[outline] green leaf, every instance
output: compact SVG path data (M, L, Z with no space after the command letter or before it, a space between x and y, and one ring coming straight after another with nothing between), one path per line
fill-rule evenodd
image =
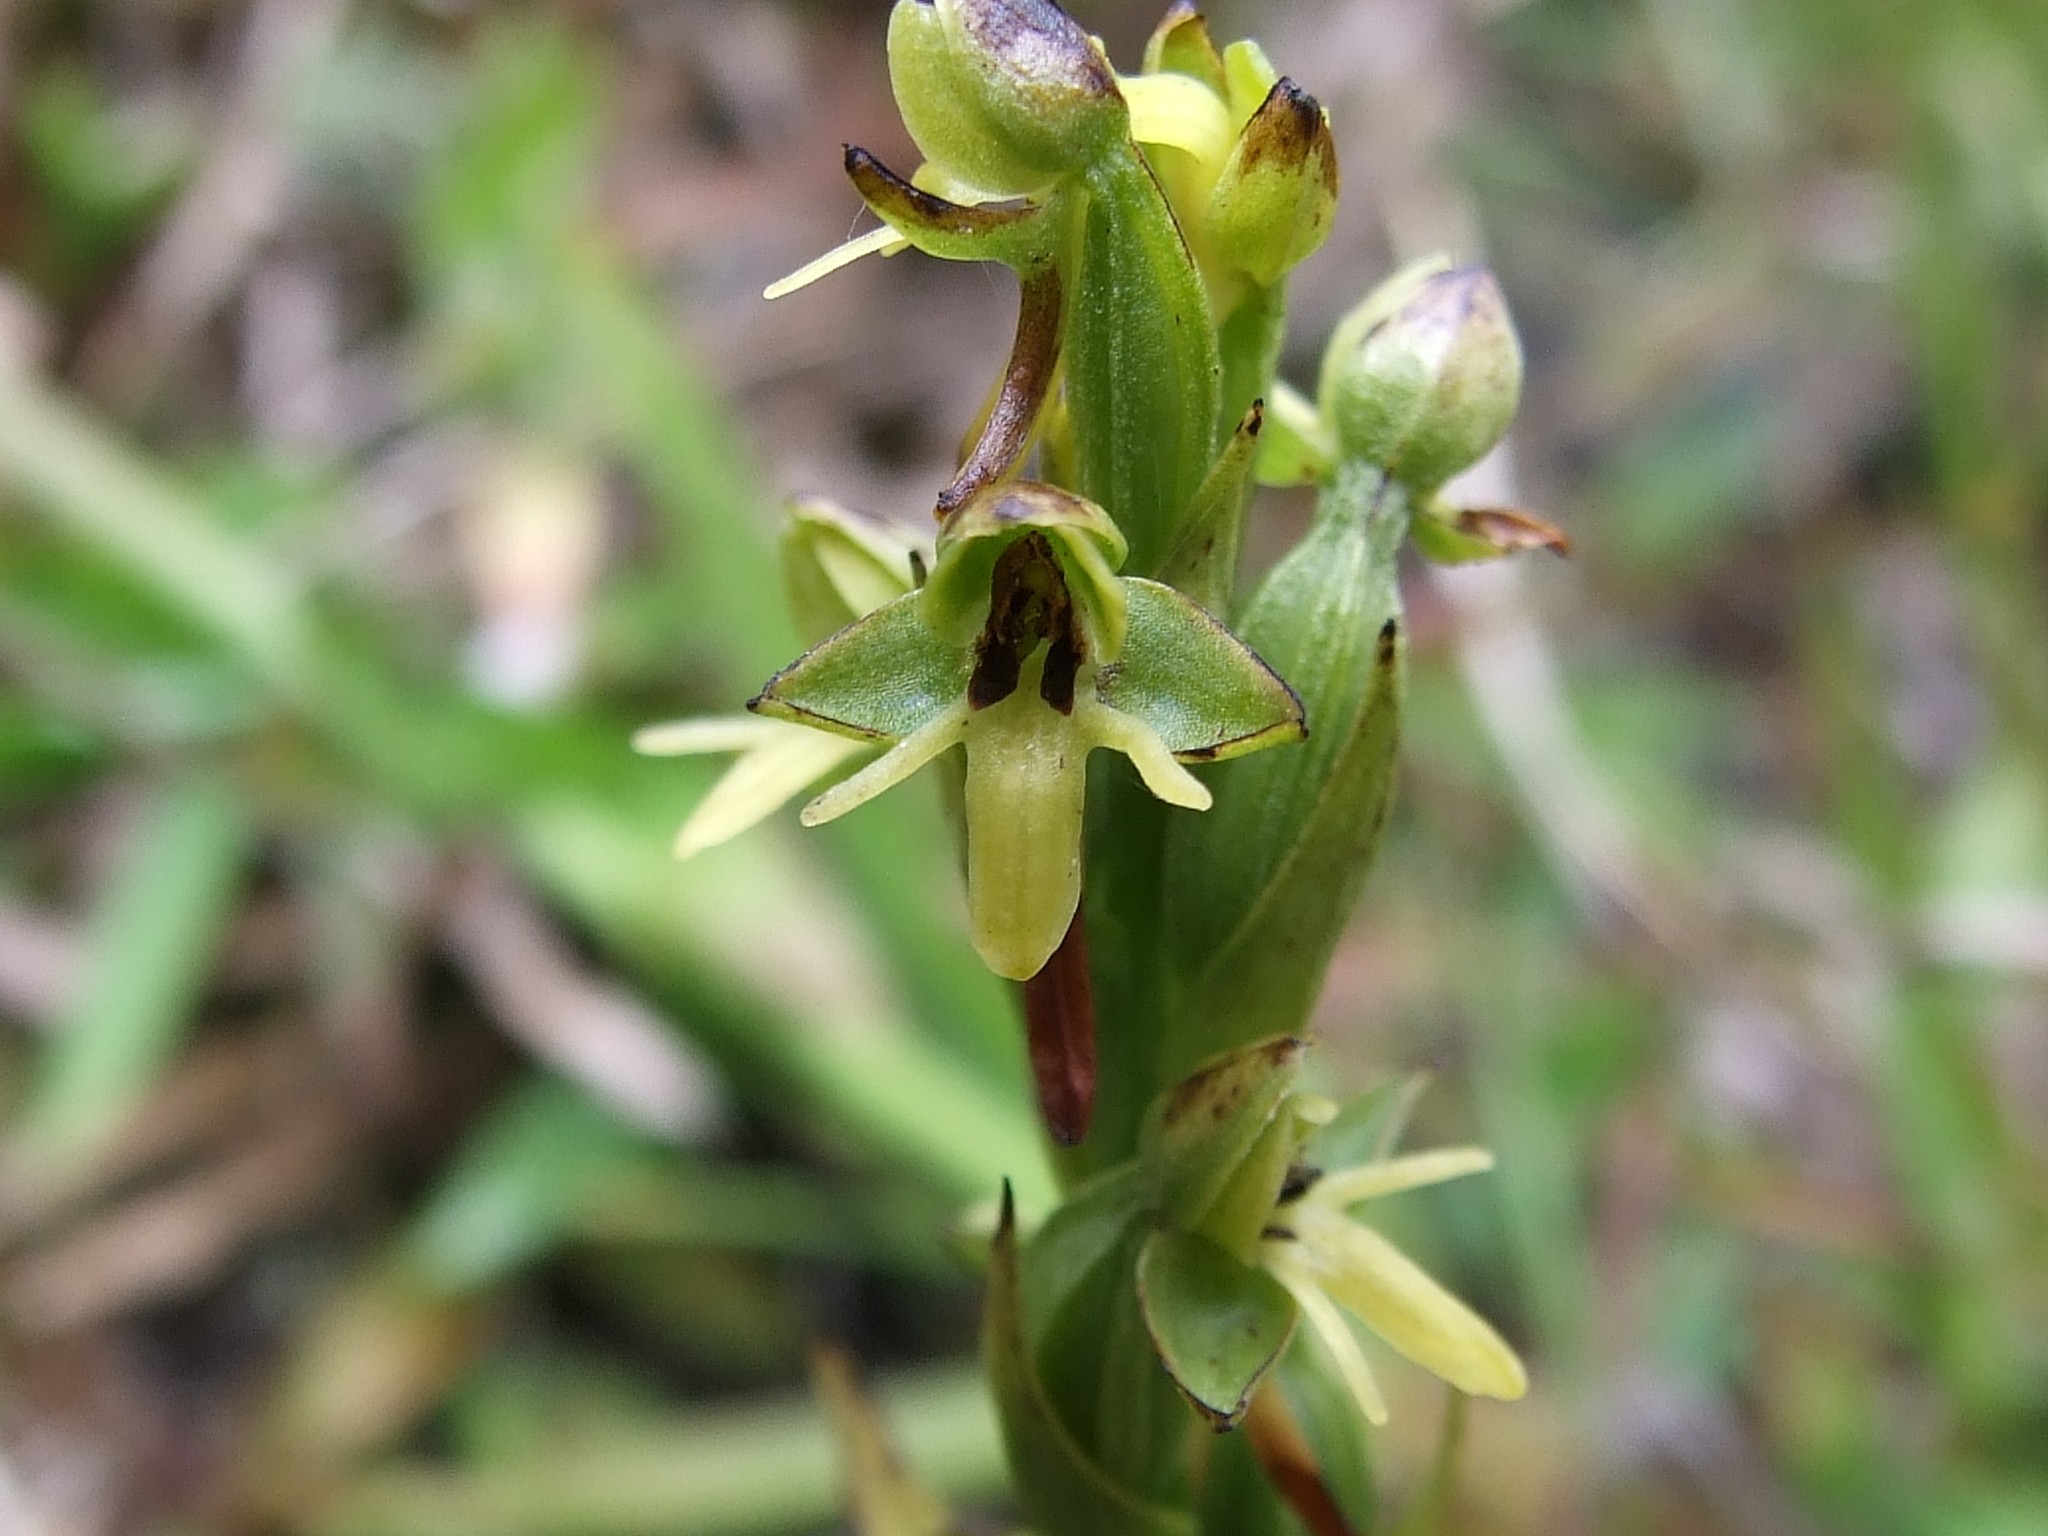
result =
M1141 1152L1158 1183L1167 1211L1177 1226L1192 1227L1210 1207L1259 1138L1293 1084L1308 1045L1303 1039L1282 1036L1247 1046L1208 1063L1165 1094L1150 1109L1140 1138Z
M94 913L81 984L53 1033L33 1098L24 1111L24 1135L33 1146L48 1153L88 1146L109 1131L174 1054L200 1000L233 906L251 837L247 814L238 791L210 775L195 774L158 788L143 810L140 827Z
M1138 1289L1146 1325L1165 1367L1186 1396L1218 1429L1233 1426L1249 1408L1252 1391L1286 1346L1298 1313L1285 1288L1262 1270L1248 1266L1197 1234L1168 1229L1154 1233L1145 1243L1137 1264Z
M918 593L908 593L822 642L773 677L749 707L762 714L870 740L894 740L910 734L964 697L972 663L971 654L943 640L925 625Z
M1055 1414L1034 1368L1022 1326L1014 1213L1007 1192L991 1255L983 1334L985 1361L1024 1511L1036 1529L1065 1536L1190 1536L1191 1522L1185 1513L1140 1500L1109 1477L1084 1451Z
M648 1162L649 1145L582 1093L559 1079L540 1075L501 1102L465 1146L455 1164L417 1218L401 1249L409 1272L438 1292L457 1293L488 1285L555 1246L574 1229L587 1202L602 1188L637 1173Z
M1113 670L1105 669L1098 691L1104 703L1142 719L1156 731L1170 752L1186 760L1217 761L1304 736L1301 705L1288 685L1214 617L1173 588L1138 578L1125 579L1131 625L1122 660Z

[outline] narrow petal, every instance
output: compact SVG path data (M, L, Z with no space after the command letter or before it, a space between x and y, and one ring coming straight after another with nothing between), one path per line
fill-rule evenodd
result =
M1380 1160L1325 1174L1304 1197L1336 1211L1363 1201L1491 1170L1495 1161L1491 1151L1477 1146L1443 1149Z
M1385 1424L1388 1416L1385 1400L1351 1329L1312 1277L1295 1261L1292 1244L1282 1241L1270 1241L1262 1246L1261 1263L1288 1291L1335 1362L1366 1420L1376 1426Z
M967 718L964 700L902 739L877 760L815 798L801 811L800 820L807 828L821 825L842 815L902 781L959 741Z
M1466 1393L1512 1400L1525 1395L1528 1380L1520 1360L1491 1327L1378 1233L1321 1207L1303 1206L1291 1213L1306 1268L1329 1295L1355 1314L1392 1347Z
M785 277L771 284L764 290L763 298L771 301L791 294L831 274L870 253L892 255L908 247L909 242L891 228L883 226L842 243Z
M1150 792L1167 803L1194 810L1209 810L1213 800L1207 788L1173 757L1155 729L1137 717L1094 701L1077 702L1077 718L1083 718L1083 727L1097 743L1116 749L1130 758Z
M748 751L773 738L784 727L781 723L750 715L693 718L659 723L642 728L631 739L634 751L651 756L675 756Z
M726 841L760 821L807 787L851 758L872 749L861 742L804 727L768 721L754 722L774 728L775 734L742 756L724 775L686 821L675 842L675 855L682 860Z

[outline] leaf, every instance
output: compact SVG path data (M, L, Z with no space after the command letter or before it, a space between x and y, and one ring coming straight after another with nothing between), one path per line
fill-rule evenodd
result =
M1183 594L1153 581L1125 579L1131 623L1122 661L1104 672L1098 690L1103 702L1143 720L1157 732L1167 749L1186 761L1217 761L1305 735L1300 703L1287 683L1215 618Z
M111 1129L174 1054L200 999L232 909L251 835L242 801L229 785L202 773L159 787L143 810L140 827L95 911L79 987L61 1017L40 1067L40 1080L23 1116L25 1138L49 1153L89 1146Z
M1023 1507L1035 1529L1065 1536L1191 1536L1191 1522L1184 1513L1142 1501L1112 1480L1083 1450L1055 1415L1032 1362L1022 1326L1014 1214L1008 1191L992 1249L983 1330L984 1357Z
M1165 1094L1149 1110L1140 1141L1141 1153L1152 1173L1174 1224L1190 1228L1209 1209L1260 1136L1294 1082L1308 1043L1300 1038L1281 1036L1245 1047L1212 1061Z
M1143 1247L1137 1265L1138 1291L1147 1328L1166 1368L1184 1394L1219 1429L1233 1426L1249 1408L1252 1391L1290 1340L1298 1311L1283 1287L1262 1270L1242 1263L1202 1236L1169 1228L1152 1234Z
M971 668L971 654L939 638L924 622L918 593L908 593L819 643L773 677L748 707L758 713L869 740L898 740L934 719L964 696Z
M649 1145L578 1090L552 1076L538 1076L500 1102L464 1146L456 1162L413 1223L402 1249L408 1273L440 1294L456 1294L485 1287L558 1244L575 1229L587 1203L600 1189L631 1177L648 1163Z

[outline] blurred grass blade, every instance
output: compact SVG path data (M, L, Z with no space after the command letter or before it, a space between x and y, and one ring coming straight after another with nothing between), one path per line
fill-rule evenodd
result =
M251 839L244 810L226 783L197 773L159 787L144 808L138 833L94 912L80 989L60 1019L24 1119L24 1134L31 1147L48 1152L85 1146L109 1129L169 1061L197 1005L229 916Z
M734 1536L825 1528L839 1513L832 1435L815 1405L801 1401L691 1413L660 1433L611 1437L602 1443L565 1446L543 1460L523 1459L463 1474L412 1465L365 1475L304 1527L314 1536ZM876 1396L908 1464L936 1493L956 1499L986 1498L1004 1485L1002 1449L978 1368L950 1366L881 1383Z
M147 461L113 437L91 416L24 372L0 364L0 480L19 488L60 524L122 563L129 571L235 650L242 660L287 694L298 695L306 682L306 641L293 585L282 574L197 514L198 504Z

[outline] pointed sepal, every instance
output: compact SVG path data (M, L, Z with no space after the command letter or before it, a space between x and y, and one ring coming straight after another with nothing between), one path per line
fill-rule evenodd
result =
M1301 703L1287 683L1206 610L1173 588L1138 578L1124 580L1130 615L1129 637L1120 660L1098 685L1102 702L1151 725L1168 751L1184 761L1218 761L1304 737L1307 733Z
M1219 1430L1234 1426L1249 1409L1253 1392L1286 1347L1298 1315L1296 1306L1283 1287L1262 1270L1242 1262L1200 1235L1168 1228L1151 1234L1141 1249L1137 1266L1138 1293L1145 1324L1166 1370L1189 1401Z
M924 623L918 593L896 599L821 642L775 676L748 707L756 713L870 741L898 741L933 723L963 698L972 662L957 646L945 642Z

